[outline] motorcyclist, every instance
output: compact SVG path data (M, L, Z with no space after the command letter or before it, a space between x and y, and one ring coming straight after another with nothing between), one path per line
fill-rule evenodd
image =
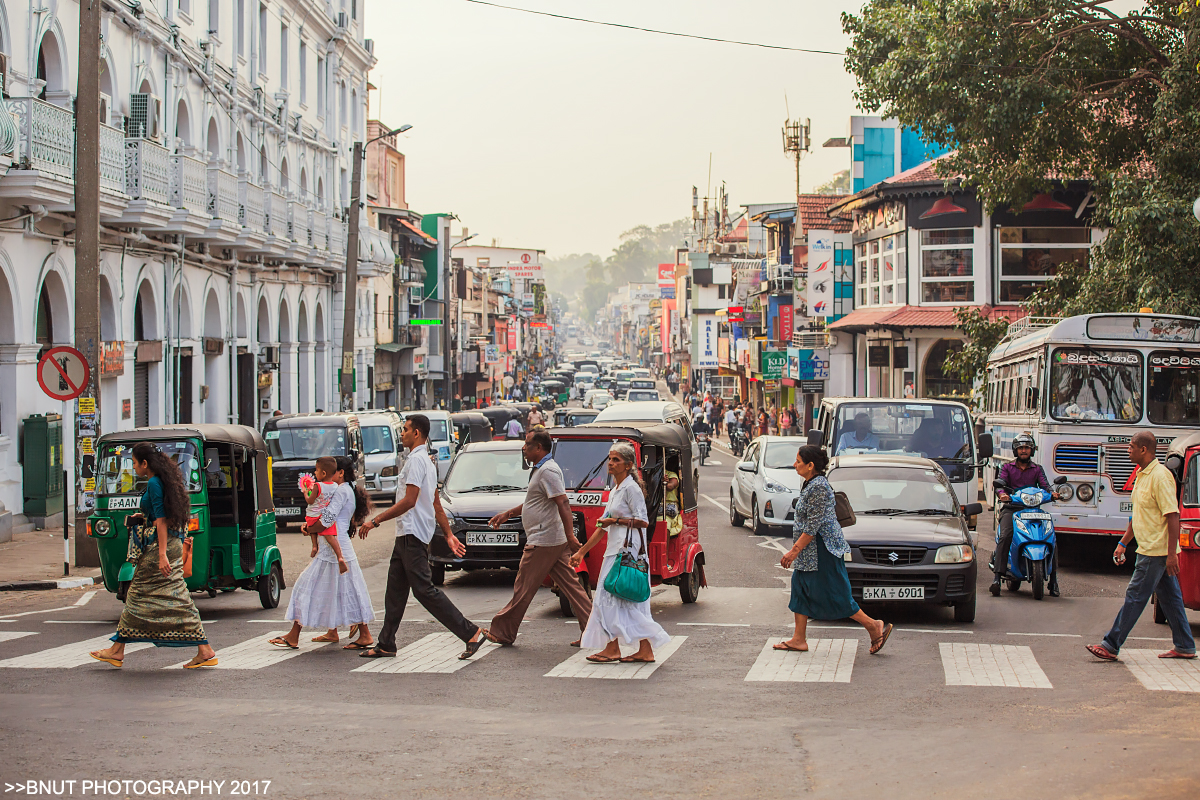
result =
M701 411L694 416L694 420L692 426L693 433L698 434L711 434L712 429L710 424L706 421L704 413Z
M996 499L1003 504L998 515L999 537L994 558L994 580L989 589L994 596L1000 596L1002 580L1007 571L1010 549L1013 537L1013 513L1022 506L1013 503L1010 493L1024 488L1035 487L1043 489L1057 499L1057 495L1052 488L1042 467L1032 461L1037 448L1034 438L1029 433L1023 433L1014 438L1011 449L1016 459L1003 465L996 478L1008 487L1009 493L997 488ZM1059 596L1056 568L1052 573L1048 590L1051 596ZM1057 563L1057 551L1054 557Z

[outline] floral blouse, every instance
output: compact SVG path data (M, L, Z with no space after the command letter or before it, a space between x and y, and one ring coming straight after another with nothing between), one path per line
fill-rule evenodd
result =
M832 555L840 558L851 551L836 517L834 491L825 476L816 476L805 484L800 493L794 516L793 539L794 544L805 533L815 538L801 551L793 563L793 570L813 572L818 568L818 545L816 540L818 536L824 541L826 547Z

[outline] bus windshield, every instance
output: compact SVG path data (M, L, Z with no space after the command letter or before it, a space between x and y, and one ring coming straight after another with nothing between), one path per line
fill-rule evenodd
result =
M346 429L341 427L293 427L266 431L264 435L270 457L276 461L299 460L312 460L324 456L347 456L346 437Z
M133 466L132 443L116 443L103 446L98 461L96 492L101 496L144 493L147 480L137 476ZM200 491L200 466L194 442L185 441L161 441L153 443L165 454L175 460L180 469L186 491L192 493Z
M1200 353L1193 353L1166 351L1154 351L1149 356L1149 381L1147 389L1147 416L1153 424L1200 426Z
M1059 348L1053 353L1050 375L1050 413L1056 419L1076 421L1138 422L1142 414L1142 355L1135 351L1086 349L1082 348Z

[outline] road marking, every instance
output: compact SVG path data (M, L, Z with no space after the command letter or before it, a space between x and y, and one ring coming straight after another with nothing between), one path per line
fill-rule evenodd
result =
M452 633L444 631L430 634L398 651L396 658L381 658L366 661L362 666L355 668L352 672L397 673L432 673L447 674L455 672L481 659L500 646L490 642L485 643L471 659L458 659L465 648L464 642Z
M728 505L711 497L706 494L701 493L700 496L717 506L724 510L728 513L729 509Z
M950 629L921 629L895 628L895 632L916 633L941 634L960 634L973 635L975 631Z
M29 654L0 661L0 668L72 668L87 664L95 664L100 663L90 657L89 651L105 649L112 644L111 633L82 641L68 644ZM128 643L125 648L125 655L135 651L152 647L151 643Z
M951 643L942 642L939 646L947 685L974 686L998 686L1053 689L1051 683L1036 661L1031 649L1027 646Z
M600 651L596 650L582 650L554 667L543 677L618 679L647 679L670 657L674 654L688 637L684 636L672 636L669 643L655 651L655 663L595 663L587 661L587 656ZM630 649L629 653L622 652L624 656L637 652Z
M253 638L217 651L219 669L227 670L255 670L275 665L294 657L323 647L330 643L315 643L310 641L311 637L300 636L298 649L294 650L277 647L268 643L269 638L283 637L289 631L281 630L261 634ZM175 669L183 667L189 661L183 661L171 665L163 669Z
M1121 660L1145 688L1149 690L1192 692L1200 692L1200 664L1195 660L1173 659L1158 659L1156 652L1151 650L1125 650L1120 653Z
M1013 636L1026 636L1049 637L1078 638L1082 638L1082 635L1075 634L1053 633L1036 633L1010 632L1006 635Z
M116 626L120 620L43 620L42 624L104 624Z
M74 605L78 607L87 605L94 596L98 593L96 590L85 592Z
M719 460L707 459L704 465L706 466L710 466L714 465L718 466L723 465L723 462Z
M766 536L764 540L755 544L766 549L772 549L782 553L787 553L791 548L785 547L780 537L776 537ZM789 566L787 569L791 569Z
M37 632L5 631L0 631L0 642L8 641L21 638L32 635L36 635Z
M809 650L805 652L775 650L774 646L780 639L769 639L745 678L745 682L827 682L850 683L858 642L854 639L808 639Z
M675 624L682 626L722 627L750 627L750 624L744 623L719 623L697 622L681 622Z
M73 605L70 606L33 611L29 611L4 615L5 619L1 621L11 621L16 618L36 614L45 613L49 613L57 611L71 610L77 607Z

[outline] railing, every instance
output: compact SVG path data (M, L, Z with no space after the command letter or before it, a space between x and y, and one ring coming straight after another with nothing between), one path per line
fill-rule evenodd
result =
M74 115L71 111L34 98L10 98L5 103L16 124L18 132L17 156L23 168L49 173L73 184L74 176Z
M293 200L288 203L289 209L289 238L294 242L308 246L309 241L308 228L308 215L309 209L302 203Z
M152 141L139 138L129 138L124 140L125 154L125 193L133 200L148 200L164 204L170 203L171 189L171 167L169 150Z
M328 218L324 212L314 210L311 215L310 238L310 245L320 251L328 251Z
M209 167L207 171L208 184L208 198L207 209L209 214L214 217L229 222L239 222L240 218L238 196L238 179L234 174L217 167Z
M281 240L287 238L289 229L287 202L284 196L272 191L268 191L265 196L266 230L268 234Z
M345 255L346 225L344 221L337 219L330 220L328 237L329 251L338 258L344 260Z
M99 127L99 154L100 182L101 188L120 194L125 194L126 174L124 148L124 131L101 123Z
M239 221L245 227L257 232L266 231L265 220L264 192L262 188L256 185L246 178L241 178L238 182L239 210Z
M202 161L183 155L174 155L169 157L172 163L171 190L171 205L201 216L206 215L208 202L206 166Z

